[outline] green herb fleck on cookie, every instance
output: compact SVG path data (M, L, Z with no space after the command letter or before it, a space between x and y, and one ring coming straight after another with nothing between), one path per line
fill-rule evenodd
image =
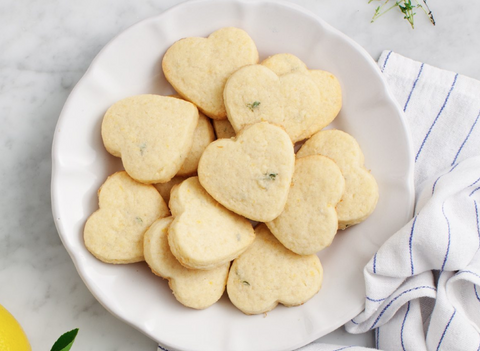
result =
M242 280L242 284L246 286L250 286L250 283L249 282L244 280L243 282Z
M275 180L277 175L279 174L277 173L266 173L265 175L267 179L271 179L269 180L273 181Z
M143 222L142 218L138 217L135 218L135 219L138 224L143 224Z
M143 143L139 145L140 152L143 157L144 151L146 148L146 143Z
M262 103L258 101L254 101L253 103L246 104L246 105L253 113L254 109L258 108L258 106Z
M268 190L269 186L275 181L278 175L278 173L268 172L266 172L262 177L257 179L257 182L260 187L264 189Z

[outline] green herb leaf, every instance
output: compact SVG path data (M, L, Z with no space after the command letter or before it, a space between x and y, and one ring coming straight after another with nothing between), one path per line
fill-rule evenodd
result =
M246 104L247 107L253 112L255 108L256 108L262 103L258 101L254 101L253 103Z
M50 351L68 351L70 350L77 335L79 329L77 328L65 333L61 336L59 338L52 347Z
M277 175L279 174L277 173L265 173L265 180L275 181L273 180L275 180Z
M250 286L250 283L249 282L244 280L243 282L242 280L242 284L248 286Z
M143 222L142 218L138 217L135 218L135 219L138 224L143 224Z
M409 23L413 30L414 26L414 17L417 13L413 11L417 8L423 10L428 17L431 23L435 26L435 21L432 13L427 4L427 0L422 0L423 5L417 2L421 0L414 0L414 4L412 4L412 0L398 0L392 5L388 7L387 6L390 2L390 0L369 0L368 3L370 3L373 1L381 1L384 3L377 7L375 11L371 21L372 23L378 18L386 13L392 9L397 7L403 13L404 17Z

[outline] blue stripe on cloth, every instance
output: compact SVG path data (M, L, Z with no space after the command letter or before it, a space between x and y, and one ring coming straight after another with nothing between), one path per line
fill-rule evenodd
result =
M404 317L401 328L400 338L401 340L401 344L403 351L406 351L404 344L403 333L406 320L408 314L410 309L410 300L407 305L407 310Z
M380 302L385 300L388 298L374 299L367 296L366 299L373 302Z
M480 189L480 187L478 187L474 189L469 195L470 196L471 196L477 191Z
M479 249L480 247L480 230L479 215L477 203L475 200L473 200L474 202L476 218L477 232L479 239Z
M380 313L376 320L375 321L369 329L373 329L377 324L380 319L388 308L392 305L392 303L402 296L407 293L421 289L430 289L435 291L437 290L433 287L429 286L417 286L419 287L411 288L409 289L404 291L398 295L388 303Z
M458 272L457 275L465 273L471 274L479 278L480 278L480 275L472 271L466 270L462 270Z
M165 348L160 345L158 345L158 350L166 351L170 351L169 350Z
M447 330L449 327L456 313L456 309L454 309L454 311L443 332L436 349L438 351L440 348L441 343L442 343Z
M468 186L469 187L471 187L480 181L480 178L477 179L477 180Z
M457 273L457 275L464 273L472 274L473 275L479 278L480 278L480 275L476 273L475 272L462 270ZM476 296L476 297L480 303L480 297L476 289L476 284L474 284L474 292Z
M382 73L383 72L386 66L391 54L392 54L392 51L390 51L387 55L387 56L381 69Z
M480 343L477 349L477 351L480 351Z
M445 100L432 124L424 138L418 151L415 158L415 162L417 162L419 156L426 142L430 135L432 130L443 111L456 84L458 76L458 74L459 73L455 74L454 80L447 95Z
M352 320L350 321L356 325L360 324L359 323L355 321L353 320L355 319L350 319Z
M414 82L411 90L409 94L406 102L404 106L403 111L405 112L411 98L412 94L415 89L415 88L423 70L424 64L423 62L420 67L419 73L418 74Z
M443 272L445 267L446 261L447 261L450 248L451 238L451 234L450 223L447 216L446 216L444 208L445 202L442 205L442 212L445 219L447 223L448 235L448 239L447 248L444 259L441 269L441 272Z
M414 274L413 256L412 247L412 243L414 230L416 221L418 217L416 215L415 217L412 226L409 241L409 249L410 255L411 273L412 277Z
M459 164L456 164L452 167L451 167L449 171L439 176L434 183L432 189L432 195L434 194L435 188L437 184L438 181L444 176L452 172L458 165Z
M374 274L378 273L376 271L376 265L377 253L375 253L373 261L373 272Z
M451 165L455 164L456 161L458 157L464 146L468 140L473 130L479 119L480 115L480 110L476 118L467 135L456 154L453 160Z

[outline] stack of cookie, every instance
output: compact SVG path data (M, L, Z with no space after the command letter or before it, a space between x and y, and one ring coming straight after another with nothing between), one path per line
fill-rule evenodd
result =
M226 290L233 304L246 314L266 313L280 303L290 307L302 304L319 292L324 272L316 253L330 245L338 230L361 222L373 212L378 198L378 187L374 178L365 168L362 151L353 137L339 130L323 130L340 112L342 101L340 84L333 74L319 70L309 70L301 60L290 54L273 55L260 63L256 45L244 30L224 27L205 38L187 38L174 43L164 55L162 65L165 76L180 96L141 95L125 98L109 108L104 117L101 131L105 147L114 156L121 157L125 170L109 177L99 190L99 208L86 222L84 233L85 246L94 256L107 263L131 263L145 260L155 274L167 279L176 299L189 308L203 309L216 302ZM295 155L294 144L305 142Z

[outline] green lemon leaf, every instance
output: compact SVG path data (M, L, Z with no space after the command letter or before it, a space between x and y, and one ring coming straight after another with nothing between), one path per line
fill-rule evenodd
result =
M70 350L77 335L79 329L77 328L62 334L52 347L50 351L68 351Z

